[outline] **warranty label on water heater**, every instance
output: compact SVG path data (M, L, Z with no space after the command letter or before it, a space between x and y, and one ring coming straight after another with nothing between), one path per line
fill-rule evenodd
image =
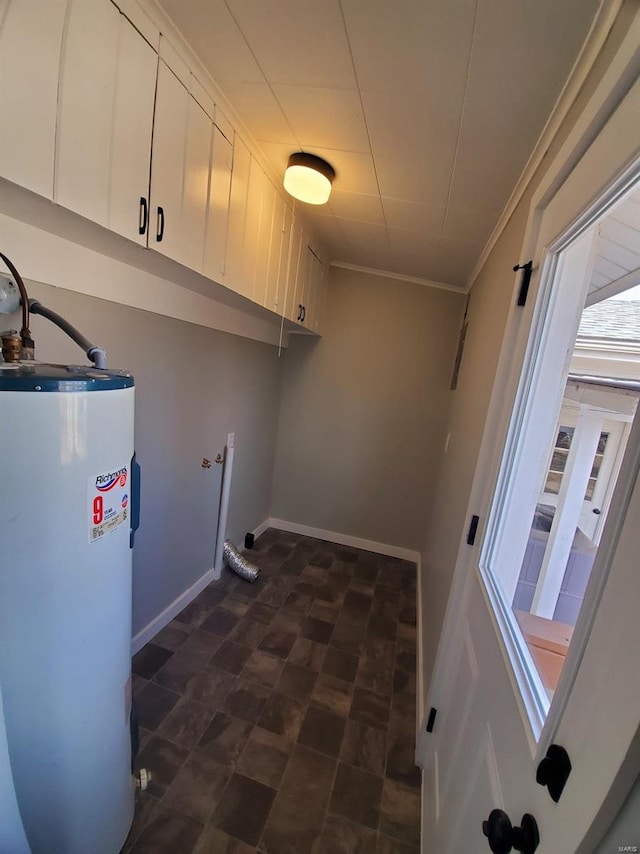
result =
M129 511L129 470L127 465L117 469L100 473L88 479L89 517L89 541L93 542L111 533L128 520Z

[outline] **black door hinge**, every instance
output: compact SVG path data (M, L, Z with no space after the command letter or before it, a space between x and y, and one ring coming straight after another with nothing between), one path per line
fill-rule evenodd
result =
M529 261L521 265L515 265L512 270L515 272L522 270L521 284L518 296L517 306L522 307L526 305L526 302L532 273L533 261Z
M435 708L431 707L428 718L426 726L426 732L431 733L433 732L437 711Z
M475 538L479 522L479 516L473 515L471 518L471 520L467 536L467 544L472 546L475 542Z

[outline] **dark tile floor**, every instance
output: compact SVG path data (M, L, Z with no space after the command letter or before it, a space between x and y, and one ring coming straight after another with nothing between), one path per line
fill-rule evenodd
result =
M210 586L134 657L134 688L141 729L141 749L137 763L153 773L148 791L138 796L133 827L123 851L144 854L418 854L420 821L420 774L414 763L416 682L415 565L403 561L269 529L257 542L251 557L261 568L260 579L252 585L225 571L221 580Z

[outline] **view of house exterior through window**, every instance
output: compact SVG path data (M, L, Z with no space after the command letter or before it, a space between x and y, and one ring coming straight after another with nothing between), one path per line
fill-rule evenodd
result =
M581 318L554 438L541 478L542 486L534 513L511 606L550 700L556 689L589 582L640 395L640 287L618 291L640 271L640 193L636 192L612 212L598 227L593 270L585 309Z

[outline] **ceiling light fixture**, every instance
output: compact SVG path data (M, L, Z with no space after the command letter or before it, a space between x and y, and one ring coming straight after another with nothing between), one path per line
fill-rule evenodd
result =
M320 157L304 152L297 152L290 155L284 177L284 189L295 198L306 203L318 205L325 204L329 198L333 181L335 177L335 172L332 166Z

